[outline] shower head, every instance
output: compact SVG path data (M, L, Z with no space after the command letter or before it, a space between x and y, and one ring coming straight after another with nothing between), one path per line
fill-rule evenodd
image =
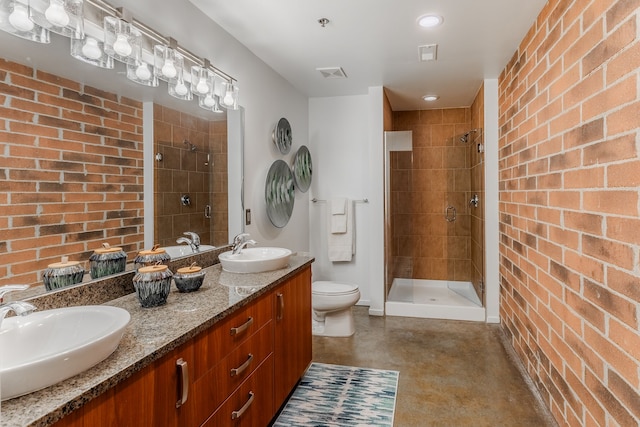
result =
M197 146L193 144L189 141L185 139L183 142L185 144L189 146L189 150L192 152L195 152L197 150Z
M463 134L459 137L459 141L462 143L467 143L472 139L470 139L472 134L480 131L480 129L471 129L471 130Z

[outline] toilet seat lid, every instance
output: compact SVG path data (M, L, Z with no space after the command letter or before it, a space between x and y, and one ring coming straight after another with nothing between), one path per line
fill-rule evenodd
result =
M338 283L330 281L318 281L312 283L312 294L333 295L342 295L355 293L359 290L357 285Z

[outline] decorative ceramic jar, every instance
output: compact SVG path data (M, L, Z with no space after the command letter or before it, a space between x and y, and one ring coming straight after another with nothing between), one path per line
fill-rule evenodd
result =
M136 269L140 269L142 267L156 265L161 264L165 264L172 259L165 249L161 248L156 244L149 250L143 250L139 252L134 260Z
M43 280L45 288L49 291L76 284L82 282L85 271L79 261L69 261L67 256L61 258L61 262L53 263L48 265L43 274Z
M153 265L139 268L133 279L133 282L136 293L142 307L145 308L160 306L165 304L170 291L171 283L173 274L166 265Z
M93 279L106 276L125 271L126 266L127 256L121 247L112 247L107 243L103 243L103 248L96 249L90 257L90 274Z
M181 292L192 292L198 290L203 283L205 273L202 268L193 263L191 266L178 269L176 273L173 277L177 288Z

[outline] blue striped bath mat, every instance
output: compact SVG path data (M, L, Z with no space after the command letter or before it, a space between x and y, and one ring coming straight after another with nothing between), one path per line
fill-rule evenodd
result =
M380 426L392 427L393 421L399 372L392 371L316 363L312 363L274 424L273 427L294 427Z

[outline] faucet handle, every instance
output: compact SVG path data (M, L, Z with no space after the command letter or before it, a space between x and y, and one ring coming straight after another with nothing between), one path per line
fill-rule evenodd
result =
M250 237L250 234L248 233L241 233L237 235L236 235L233 240L234 245L243 242L246 238Z
M2 304L4 295L10 292L14 291L25 290L29 288L29 286L27 285L6 285L4 286L0 286L0 304L1 302Z
M200 238L198 234L194 232L188 231L186 232L184 232L183 235L189 236L194 245L199 246L200 244Z

